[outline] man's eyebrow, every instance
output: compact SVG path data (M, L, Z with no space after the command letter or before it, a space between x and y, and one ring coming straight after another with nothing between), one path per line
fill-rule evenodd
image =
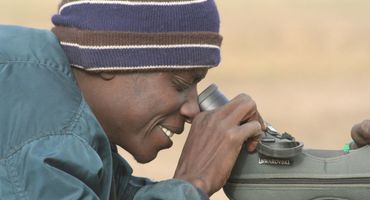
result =
M199 82L203 79L204 79L207 73L207 70L202 70L200 71L196 71L192 74L193 78L193 84L195 84Z
M193 70L195 71L191 71L189 75L191 76L186 76L183 74L179 73L175 73L174 76L175 77L185 83L189 85L196 84L200 82L206 75L208 70Z

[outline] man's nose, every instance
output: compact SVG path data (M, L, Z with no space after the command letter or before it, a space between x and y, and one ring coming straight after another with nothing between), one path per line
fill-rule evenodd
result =
M183 115L188 123L191 123L194 117L200 112L200 108L198 102L198 95L196 87L194 87L190 92L185 103L182 106L180 110L181 115Z

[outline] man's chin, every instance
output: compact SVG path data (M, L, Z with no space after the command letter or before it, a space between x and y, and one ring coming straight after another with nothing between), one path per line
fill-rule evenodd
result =
M148 163L154 160L157 156L160 151L168 149L173 145L172 140L171 142L167 144L160 147L155 148L151 148L151 150L147 149L143 151L139 152L134 152L130 154L133 155L134 159L139 163L143 164Z
M154 160L157 156L158 152L154 153L150 155L149 155L141 156L143 155L135 156L134 157L134 158L137 162L141 164L145 164L150 162Z

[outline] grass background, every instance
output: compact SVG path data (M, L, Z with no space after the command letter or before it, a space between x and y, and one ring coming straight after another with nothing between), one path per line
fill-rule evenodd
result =
M370 77L370 11L370 1L362 0L282 0L278 1L270 0L217 0L221 18L221 31L224 38L222 50L222 62L219 67L210 71L208 77L199 85L199 90L204 89L209 83L217 83L222 91L231 98L242 92L251 95L257 103L260 111L266 120L273 124L276 129L289 132L299 140L304 142L306 148L337 149L350 140L349 132L353 124L370 117ZM0 1L0 24L13 24L47 29L51 27L50 18L57 10L58 0L13 0L15 1ZM133 166L135 175L151 177L156 180L171 178L173 174L183 144L186 138L186 133L174 138L174 145L172 149L161 152L156 160L146 165L138 165L126 152L120 151ZM217 200L226 199L222 191L214 195L211 199Z

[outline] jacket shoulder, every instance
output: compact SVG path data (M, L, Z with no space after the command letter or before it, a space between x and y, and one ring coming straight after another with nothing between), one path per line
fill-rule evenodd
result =
M93 125L97 130L95 132L102 132L97 121L84 100L73 76L67 59L54 34L49 31L13 26L0 26L0 61L0 134L0 159L5 156L18 149L30 141L51 134L66 134L76 127L81 128L80 132L88 132L86 127ZM85 135L84 138L91 141L94 135Z
M51 31L47 30L37 29L18 26L4 25L0 25L0 63L13 62L31 62L43 64L48 65L52 65L55 67L62 65L68 65L69 67L69 62L56 37Z

